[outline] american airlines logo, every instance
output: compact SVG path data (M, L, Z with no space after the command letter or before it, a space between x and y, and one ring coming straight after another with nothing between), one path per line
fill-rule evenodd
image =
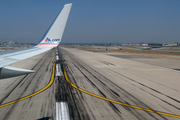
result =
M50 39L48 38L44 41L47 42L60 42L60 39Z

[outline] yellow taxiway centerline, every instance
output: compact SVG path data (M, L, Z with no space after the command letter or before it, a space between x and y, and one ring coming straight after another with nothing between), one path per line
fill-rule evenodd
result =
M24 97L10 102L3 104L0 105L0 108L4 107L8 105L14 104L15 103L26 99L34 96L42 92L51 86L54 81L55 67L55 63L53 61L49 61L53 63L53 68L50 82L43 88L38 91L34 93Z
M79 90L80 91L90 95L104 100L118 104L133 108L146 111L149 112L155 113L167 116L178 118L180 118L180 115L175 115L168 113L157 111L153 110L140 107L136 106L123 103L116 101L106 98L103 97L89 92L80 88L76 86L70 81L68 77L64 66L63 65L64 73L65 77L67 82L73 87Z

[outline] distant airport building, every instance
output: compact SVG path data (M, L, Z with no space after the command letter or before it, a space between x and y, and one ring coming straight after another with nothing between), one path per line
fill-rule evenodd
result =
M9 42L1 42L0 44L3 45L14 45L15 43L11 41L7 41Z
M180 43L164 43L163 46L171 47L176 46L180 45L178 44Z
M122 46L143 46L143 47L147 46L160 47L164 46L171 47L176 46L180 46L180 43L135 43L137 44L133 43L124 43L126 44L122 44Z
M149 46L163 46L162 43L148 43Z
M148 44L140 44L143 46L148 46Z
M136 46L138 44L134 43L124 43L126 44L122 44L122 46Z

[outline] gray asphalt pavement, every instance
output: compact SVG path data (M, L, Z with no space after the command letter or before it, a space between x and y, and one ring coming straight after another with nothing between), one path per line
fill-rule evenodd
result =
M154 66L142 63L132 61L128 60L97 53L74 49L62 48L59 50L61 53L61 58L66 69L68 77L72 83L78 87L75 92L76 99L75 102L78 103L77 108L79 112L80 118L84 119L85 115L86 119L108 119L106 120L113 119L125 119L136 120L143 119L141 120L150 119L177 119L179 118L170 117L171 114L179 116L180 104L180 98L179 94L180 90L180 82L179 80L180 76L180 72L169 69ZM122 103L127 105L122 105L100 99L101 98L91 95L89 95L79 90L78 88L81 88L94 94ZM133 108L131 105L136 106L142 108L141 110ZM154 113L146 111L143 108L150 110L155 110ZM158 111L163 112L159 115ZM169 112L170 115L164 115Z
M51 81L51 77L53 74L53 65L52 61L56 62L56 64L60 64L64 75L62 76L55 77L52 84L48 88L33 96L17 102L0 108L0 120L50 120L55 119L55 102L67 102L69 107L69 112L71 120L120 120L118 119L127 120L169 120L169 119L174 120L178 119L180 108L180 80L179 82L180 72L173 70L141 63L119 58L119 57L110 56L103 53L98 53L74 49L60 47L58 50L60 60L56 61L55 53L54 49L48 52L22 61L14 64L12 66L35 70L35 73L18 77L8 79L0 80L0 100L1 106L6 103L8 103L32 94L45 87ZM67 83L68 79L70 80L71 84ZM153 59L148 57L147 57L144 59Z

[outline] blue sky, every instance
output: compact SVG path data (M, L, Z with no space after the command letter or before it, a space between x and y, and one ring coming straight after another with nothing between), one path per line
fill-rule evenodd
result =
M20 0L16 1L12 0L0 0L0 42L9 41L13 41L25 43L35 43L39 42L42 37L57 15L62 8L64 4L69 3L73 3L69 18L66 26L62 40L63 43L134 43L139 42L150 43L154 42L158 43L165 42L180 42L180 0L102 0L75 0Z

